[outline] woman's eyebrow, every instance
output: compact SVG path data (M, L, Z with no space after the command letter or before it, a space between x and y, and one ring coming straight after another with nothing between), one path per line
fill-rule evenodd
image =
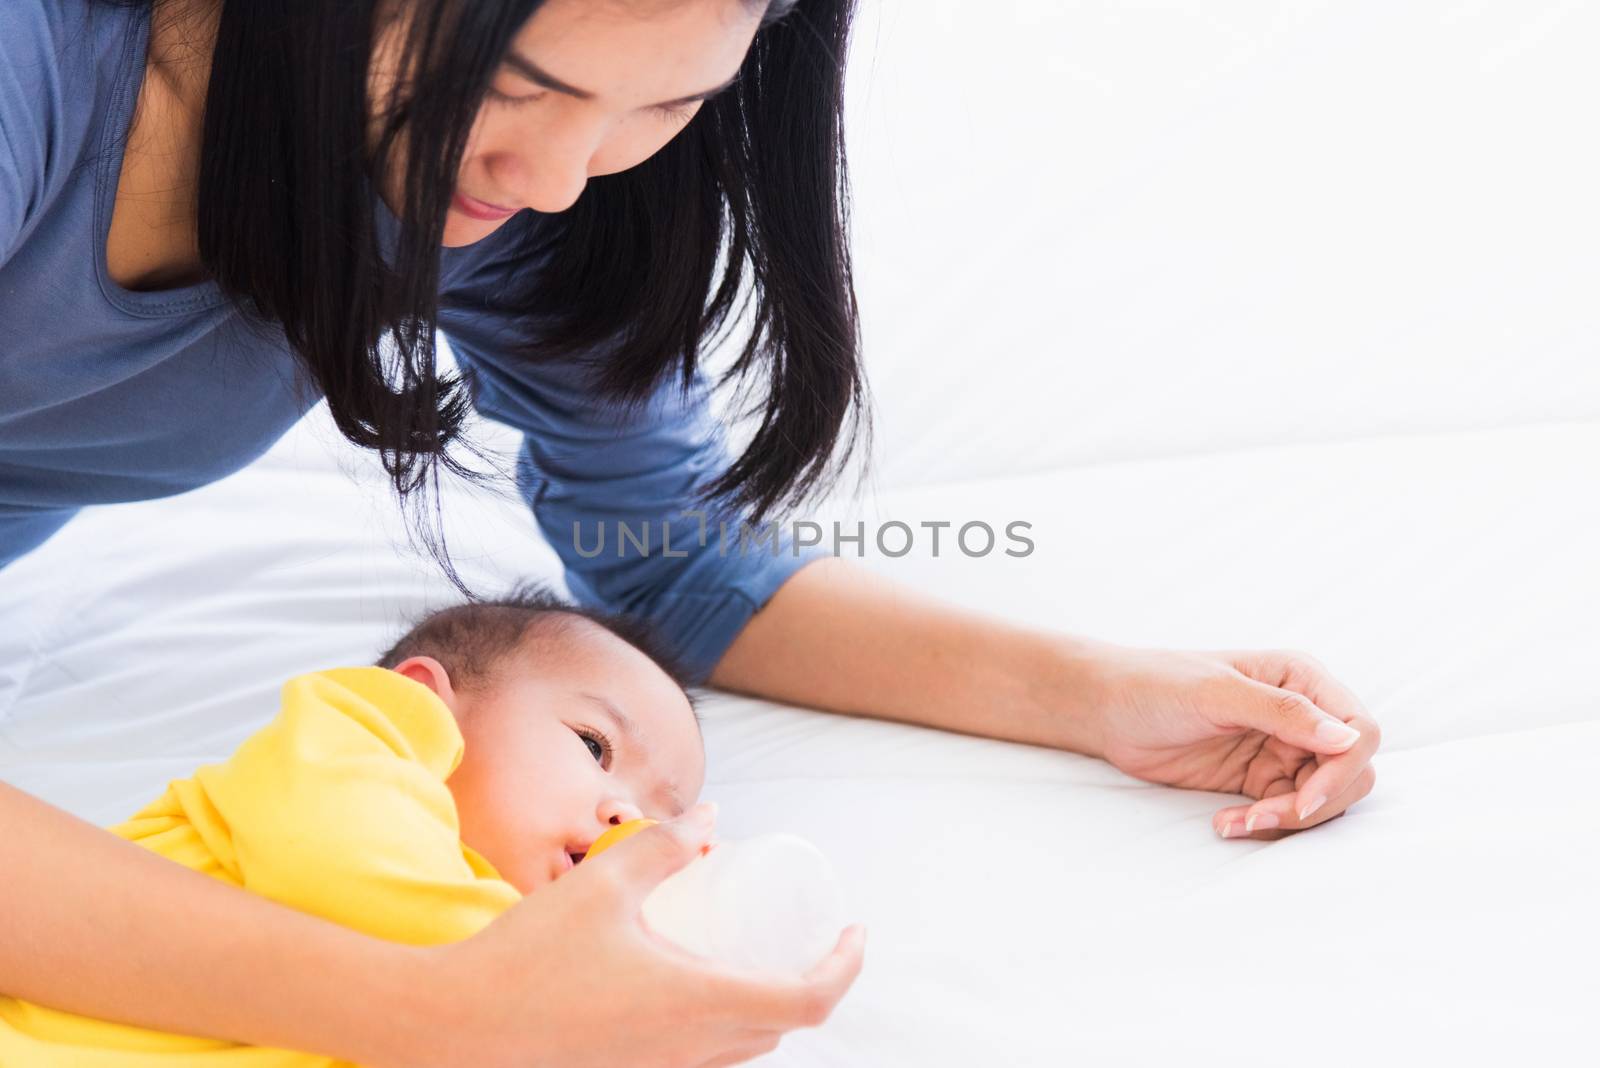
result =
M592 100L596 94L568 84L547 73L530 59L512 50L502 62L530 81L545 88L584 100ZM658 103L653 107L667 107L678 106L705 100L734 84L740 76L736 72L733 77L713 88L674 100Z

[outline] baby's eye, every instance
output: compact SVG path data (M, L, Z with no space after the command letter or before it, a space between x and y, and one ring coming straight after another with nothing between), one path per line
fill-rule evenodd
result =
M578 735L582 738L597 762L603 766L607 764L612 751L611 743L605 735L591 728L577 730Z

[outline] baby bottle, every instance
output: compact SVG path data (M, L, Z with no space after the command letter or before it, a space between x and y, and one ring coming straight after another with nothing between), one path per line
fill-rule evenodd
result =
M736 841L711 843L703 854L661 882L644 901L641 914L648 927L691 952L741 968L788 974L802 973L831 952L844 925L842 889L827 858L810 842L789 833L768 833ZM586 860L657 821L641 818L612 828L595 841L586 855Z

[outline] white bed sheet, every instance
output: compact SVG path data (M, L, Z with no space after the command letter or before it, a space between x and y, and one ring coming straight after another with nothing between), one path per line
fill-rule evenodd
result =
M729 826L782 819L820 842L847 868L857 908L872 924L873 963L827 1033L796 1038L780 1065L1151 1064L1584 1063L1593 1042L1600 816L1590 773L1600 735L1600 507L1591 490L1600 423L1272 448L920 489L892 495L875 519L1032 519L1039 548L1027 561L909 558L873 566L981 609L1132 643L1196 648L1286 646L1310 649L1361 695L1386 728L1376 793L1330 827L1267 845L1215 839L1208 821L1223 797L1150 788L1086 758L866 721L835 722L738 699L719 703L707 732Z
M792 1036L768 1063L779 1065L1147 1064L1168 1057L1204 1064L1264 1063L1290 1049L1299 1063L1331 1064L1425 1052L1475 1063L1544 1052L1564 1064L1584 1045L1592 1001L1599 814L1589 770L1600 743L1599 503L1589 489L1600 423L1574 424L1262 449L907 490L883 497L867 519L1030 521L1037 548L1028 560L919 554L867 564L976 607L1125 642L1201 646L1293 645L1312 649L1362 695L1387 728L1378 791L1346 818L1316 833L1265 845L1215 839L1207 819L1222 797L1147 787L1087 758L887 723L850 719L717 694L708 703L709 786L728 836L783 826L818 841L840 866L854 913L870 925L870 966L826 1028ZM389 548L393 527L371 465L328 446L333 434L320 411L253 469L183 498L91 512L0 579L0 776L100 823L121 818L199 762L219 758L272 712L276 685L300 669L369 658L393 632L392 620L451 595L440 578ZM467 494L451 500L471 581L492 584L554 571L517 504Z

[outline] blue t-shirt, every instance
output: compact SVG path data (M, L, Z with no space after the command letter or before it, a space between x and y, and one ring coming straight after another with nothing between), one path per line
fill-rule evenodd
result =
M319 400L282 335L248 326L213 282L154 292L127 291L109 278L105 251L124 145L146 67L149 11L78 0L3 0L0 4L0 568L42 543L81 507L179 494L236 471L263 453ZM641 413L629 417L592 395L576 362L520 361L496 341L516 325L515 310L496 297L509 273L530 266L520 252L541 217L524 211L483 242L442 251L440 326L461 364L472 373L478 411L525 433L518 480L544 532L566 564L569 587L581 603L643 614L683 654L697 680L704 677L757 608L817 551L742 549L684 511L695 489L727 465L722 427L707 416L705 379L685 398L669 380ZM617 551L616 522L653 531L650 551ZM391 243L398 221L376 197ZM604 552L593 554L602 525L608 533ZM662 548L663 523L671 527L670 554Z

